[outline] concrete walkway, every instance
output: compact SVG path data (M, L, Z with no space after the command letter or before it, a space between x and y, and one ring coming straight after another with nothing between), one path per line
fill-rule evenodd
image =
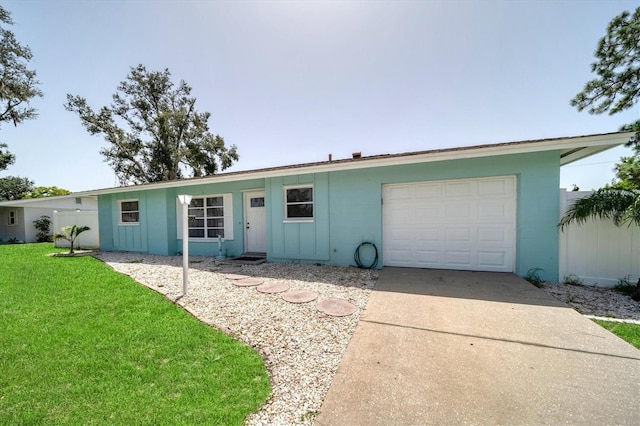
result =
M513 274L384 268L359 323L316 421L319 426L337 425L518 424L640 424L640 351Z

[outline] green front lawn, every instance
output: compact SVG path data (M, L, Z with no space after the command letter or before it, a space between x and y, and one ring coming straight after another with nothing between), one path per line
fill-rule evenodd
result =
M212 424L242 424L245 416L263 405L270 391L268 376L260 356L250 348L203 324L158 294L122 275L92 257L60 258L46 256L56 250L49 244L0 245L0 424Z
M630 343L637 348L640 349L640 325L636 324L624 323L608 321L596 320L595 322L620 337L624 340Z

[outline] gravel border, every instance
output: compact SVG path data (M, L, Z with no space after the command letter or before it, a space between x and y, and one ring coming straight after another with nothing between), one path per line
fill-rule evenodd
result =
M238 287L226 276L232 268L209 257L190 256L189 286L186 298L182 296L182 258L131 253L100 252L94 255L118 272L131 276L138 282L162 294L185 309L200 320L251 346L261 354L270 376L272 391L270 398L257 412L248 416L245 423L249 425L312 425L332 381L378 276L376 271L341 267L292 264L278 264L244 265L236 268L238 274L259 278L266 283L287 283L289 291L308 290L318 293L318 299L307 303L293 304L282 299L283 293L268 294L257 291L256 287ZM336 317L325 314L316 309L316 303L331 298L346 300L358 307L354 314L342 317Z
M573 308L583 315L600 319L607 319L628 322L636 322L640 323L640 303L635 301L627 296L619 293L609 288L562 283L547 283L542 284L541 289L557 299Z

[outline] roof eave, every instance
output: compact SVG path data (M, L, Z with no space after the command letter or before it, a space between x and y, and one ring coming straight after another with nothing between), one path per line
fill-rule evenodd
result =
M561 166L563 166L588 157L594 155L598 154L621 145L620 143L618 144L606 145L600 146L582 147L571 150L567 150L561 154L560 162Z
M169 181L149 184L101 189L75 193L76 196L108 194L181 187L255 179L332 171L353 170L376 167L401 165L473 158L547 151L560 151L560 165L564 165L626 143L634 133L629 131L603 134L505 143L396 154L381 155L351 159L304 164L214 175L209 177Z
M32 198L18 199L19 200L0 201L0 207L18 206L43 203L49 204L54 203L59 200L75 198L95 198L96 194L92 193L95 191L85 191L81 192L73 193L65 195L49 197Z

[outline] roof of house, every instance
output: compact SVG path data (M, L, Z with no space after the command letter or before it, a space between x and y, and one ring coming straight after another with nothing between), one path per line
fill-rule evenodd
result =
M79 192L73 195L95 195L174 187L191 186L195 184L217 183L307 173L312 173L341 170L348 170L377 167L432 162L450 160L547 151L559 151L561 166L601 152L628 142L634 132L614 132L601 134L533 140L439 149L404 153L376 155L318 162L224 173L203 177L101 189Z
M49 197L34 198L4 201L0 201L0 207L23 207L46 208L58 208L59 206L56 202L79 198L77 197L86 198L94 198L94 194L82 193L74 193L66 195Z

